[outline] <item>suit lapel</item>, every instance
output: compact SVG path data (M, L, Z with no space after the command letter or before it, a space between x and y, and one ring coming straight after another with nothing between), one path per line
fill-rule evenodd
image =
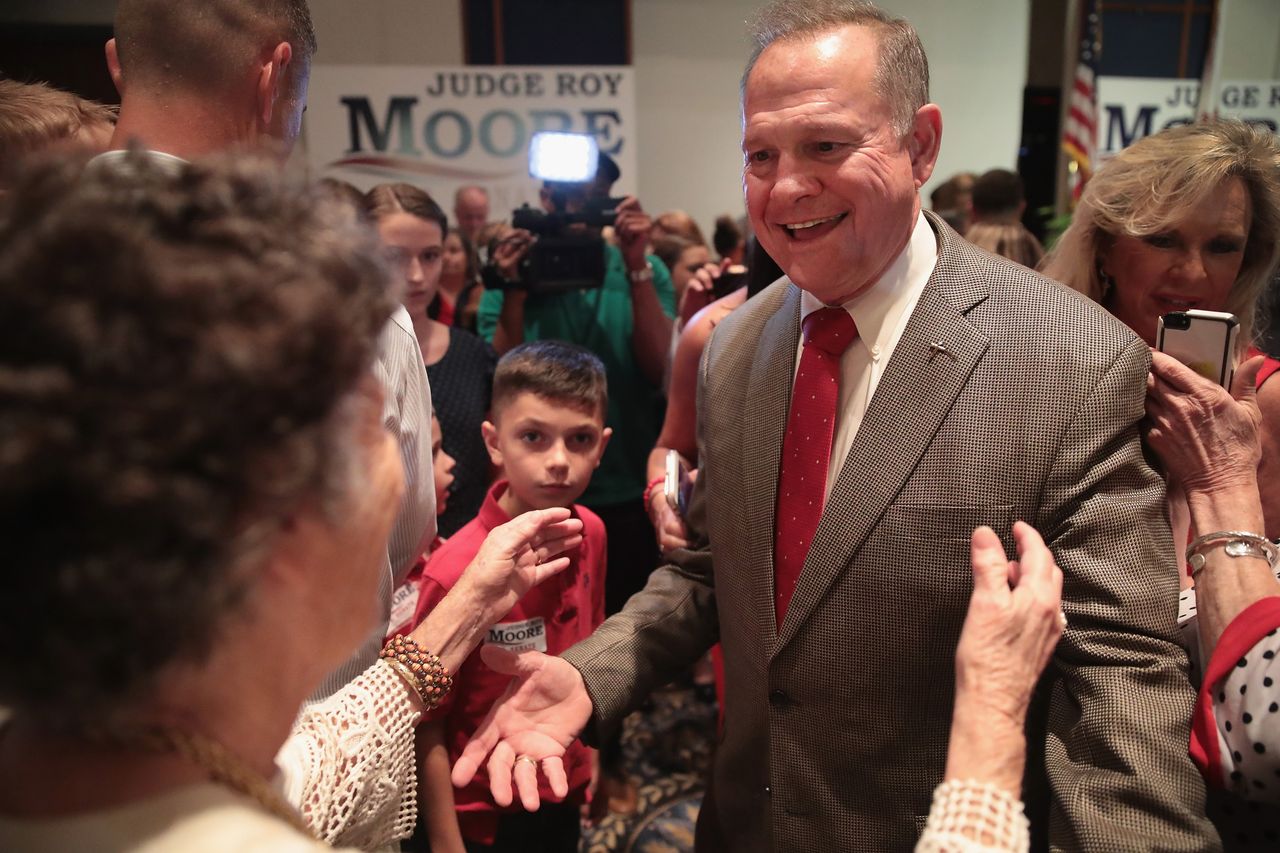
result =
M826 505L779 636L775 652L793 638L838 576L849 566L881 516L906 483L986 349L990 341L963 314L986 296L985 284L966 276L954 255L964 249L955 243L961 238L935 222L942 239L935 271L924 289L882 377ZM930 344L942 343L949 354L935 353ZM777 456L772 469L776 482Z
M749 539L750 581L761 637L767 638L765 649L771 649L775 638L773 540L779 468L800 331L799 322L800 290L791 285L781 305L765 324L752 364L747 398L751 403L752 411L744 412L743 447L746 451L741 460L747 499L745 536Z

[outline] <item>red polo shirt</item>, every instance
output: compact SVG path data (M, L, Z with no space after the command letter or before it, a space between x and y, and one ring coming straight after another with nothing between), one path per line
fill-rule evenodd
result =
M556 656L587 636L604 621L604 581L606 565L606 531L600 519L587 508L575 505L572 514L583 521L583 540L568 568L529 591L502 620L491 628L485 642L517 651L535 649ZM455 762L479 724L511 679L490 669L482 661L477 648L454 674L454 686L442 704L425 718L442 723L451 763ZM427 561L419 602L411 624L418 624L454 585L492 529L511 520L497 502L508 486L501 480L491 488L476 518L450 537ZM518 805L502 810L491 799L486 768L482 765L470 785L453 792L463 837L478 843L493 843L498 813L518 811ZM591 750L576 740L565 753L564 764L569 786L568 802L582 802L591 777ZM541 775L539 796L546 801L558 801Z

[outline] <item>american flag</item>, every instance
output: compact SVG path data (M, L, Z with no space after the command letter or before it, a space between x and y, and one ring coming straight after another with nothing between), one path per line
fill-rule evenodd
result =
M1087 0L1082 9L1081 39L1075 76L1069 98L1068 111L1062 145L1076 166L1075 172L1076 182L1073 195L1077 196L1093 169L1096 143L1097 105L1096 81L1101 49L1101 19L1097 0Z

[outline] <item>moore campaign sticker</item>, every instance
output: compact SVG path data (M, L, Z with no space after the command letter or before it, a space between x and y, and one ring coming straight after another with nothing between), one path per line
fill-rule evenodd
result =
M485 640L486 644L498 646L512 652L520 652L528 650L534 650L546 653L547 649L545 622L542 617L534 617L527 620L496 624L490 628Z

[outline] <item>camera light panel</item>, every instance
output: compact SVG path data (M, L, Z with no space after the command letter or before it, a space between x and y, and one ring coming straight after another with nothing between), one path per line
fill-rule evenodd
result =
M594 178L598 165L598 146L594 135L545 131L536 133L531 138L529 165L530 175L541 180L570 183L585 182Z

